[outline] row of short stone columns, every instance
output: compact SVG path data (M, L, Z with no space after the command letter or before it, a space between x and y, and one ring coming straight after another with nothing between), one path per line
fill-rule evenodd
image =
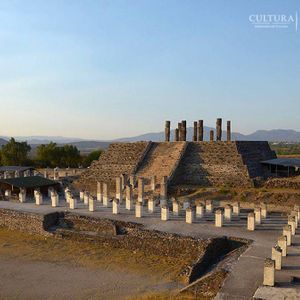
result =
M288 224L283 227L283 234L278 238L277 243L274 247L272 247L271 253L271 257L265 259L264 264L264 268L263 285L268 286L275 286L275 271L281 270L282 266L282 258L288 256L288 247L292 245L292 237L296 234L296 230L298 227L300 216L300 207L297 205L295 205L293 210L288 217Z

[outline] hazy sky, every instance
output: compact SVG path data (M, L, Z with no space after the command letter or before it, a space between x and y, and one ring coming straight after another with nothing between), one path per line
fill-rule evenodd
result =
M56 135L100 139L107 139L163 130L165 119L171 119L172 125L185 118L190 126L194 120L204 119L205 125L214 126L216 117L232 120L233 130L248 133L258 129L288 128L300 130L300 27L296 33L295 24L285 29L257 29L250 23L249 16L255 14L293 14L300 13L300 1L254 0L250 1L232 0L113 0L109 1L69 0L9 1L0 0L0 135Z

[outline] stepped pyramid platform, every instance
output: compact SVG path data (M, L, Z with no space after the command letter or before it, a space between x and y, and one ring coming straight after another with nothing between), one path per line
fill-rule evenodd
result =
M253 186L253 179L257 177L263 177L266 175L260 163L261 161L276 158L275 152L270 149L268 142L231 141L189 142L182 141L178 142L146 142L124 143L115 143L111 144L107 151L82 174L75 186L95 192L97 181L109 183L110 189L114 190L115 186L115 178L121 174L134 175L145 178L146 190L151 178L155 174L157 178L159 184L163 176L168 176L169 179L168 184L172 186L181 185L210 186L223 186L248 187Z

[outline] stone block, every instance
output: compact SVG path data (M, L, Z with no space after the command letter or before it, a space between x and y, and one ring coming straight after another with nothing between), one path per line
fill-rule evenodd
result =
M69 206L71 210L72 208L72 210L77 208L77 203L76 198L72 197L71 197L69 201Z
M272 288L275 284L275 261L270 258L266 258L264 264L264 272L263 281L263 285L268 286L272 286Z
M143 216L143 206L141 202L137 202L135 206L135 214L136 218L142 218Z
M285 225L283 228L283 236L286 236L287 242L287 246L291 246L292 242L292 230L290 225Z
M94 198L90 196L88 202L88 209L90 212L94 212L96 209L96 204Z
M254 231L255 229L255 217L254 213L249 213L247 219L247 230Z
M119 214L120 212L120 208L119 199L113 199L112 206L112 213L115 214Z
M196 209L196 217L198 218L202 218L204 215L204 205L202 203L198 203L200 204L197 204Z
M275 270L281 270L282 262L282 252L281 248L277 245L273 247L272 248L272 254L271 259L275 261Z
M189 206L186 210L186 223L192 224L194 221L194 210L190 207Z
M219 209L217 211L216 209L215 216L215 226L218 227L222 227L223 225L224 220L223 211Z
M226 205L224 209L224 216L225 220L230 221L231 221L232 217L232 206L230 205Z
M148 199L148 212L153 213L155 212L155 199L152 197Z
M166 221L170 220L169 219L169 209L167 205L163 205L161 208L161 220Z
M295 217L291 216L288 216L288 225L292 226L291 227L291 231L292 235L295 235L296 230Z
M287 256L287 237L283 235L279 237L278 240L278 246L281 248L282 252L282 256L285 257Z
M240 214L240 204L241 203L237 202L233 204L233 214L237 216Z
M255 218L255 223L257 224L261 224L261 209L260 207L256 207L254 210Z

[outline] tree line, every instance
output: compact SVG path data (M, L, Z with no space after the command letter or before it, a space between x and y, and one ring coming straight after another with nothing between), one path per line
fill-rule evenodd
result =
M92 152L87 155L81 155L79 151L76 146L70 145L65 145L59 146L55 143L52 142L48 144L42 144L37 147L35 155L32 157L29 156L31 150L31 146L26 142L18 142L12 137L7 144L3 145L0 151L0 165L15 166L24 166L47 167L57 167L64 168L69 167L74 168L83 167L87 167L91 165L92 161L97 160L100 156L104 150L96 150Z

